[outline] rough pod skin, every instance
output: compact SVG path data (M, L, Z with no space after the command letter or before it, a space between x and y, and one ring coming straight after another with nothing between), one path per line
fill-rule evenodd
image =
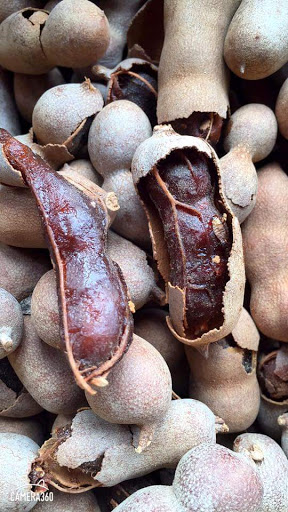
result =
M13 72L39 75L45 73L54 66L48 60L41 44L40 37L42 29L48 17L48 12L41 10L29 8L13 13L0 24L0 65Z
M279 127L280 133L288 140L288 120L287 122L288 114L288 77L284 82L281 88L277 99L275 111Z
M14 74L14 94L17 107L23 118L31 125L32 123L32 115L34 107L38 100L45 91L51 88L66 83L60 71L56 68L45 74L36 76L34 75L28 75L17 73ZM13 132L1 124L1 126L13 134Z
M1 106L0 117L0 126L5 129L9 131L13 135L18 135L21 131L19 117L15 103L12 91L12 82L9 74L0 67L0 102Z
M148 265L146 253L131 242L126 240L110 230L109 229L107 252L111 259L118 264L123 274L128 290L130 299L136 311L139 309L147 302L151 299L158 302L163 303L165 299L165 293L157 286L152 268ZM57 294L56 275L53 269L44 275L38 282L32 294L31 311L32 320L35 327L40 338L48 344L57 348L61 348L61 344L59 312ZM172 363L176 367L176 360ZM170 334L169 339L173 336Z
M155 424L161 420L166 413L170 404L172 389L171 376L167 365L161 355L150 343L134 334L132 343L129 350L122 359L109 374L109 385L98 390L96 395L92 396L85 394L89 404L94 412L106 421L123 424L136 424L142 426L139 444L149 444L155 428Z
M159 65L159 92L157 110L158 123L171 123L176 131L180 133L204 137L214 142L218 141L221 133L222 121L226 118L229 105L228 92L228 78L223 59L223 43L229 23L241 0L228 0L223 3L221 0L207 0L204 7L202 0L194 0L192 7L190 0L164 0L164 19L165 37Z
M47 252L38 250L22 249L10 246L0 243L0 266L1 270L0 279L0 287L5 289L16 298L16 300L20 301L30 295L41 276L51 268L50 260Z
M274 73L284 65L288 59L288 43L287 39L288 23L288 8L286 0L278 0L276 4L274 0L242 0L241 4L233 17L226 36L224 50L224 57L227 65L236 75L247 80L255 80L264 78Z
M224 148L227 154L220 159L220 166L226 200L234 214L238 217L240 223L242 223L255 206L258 180L254 163L261 161L269 155L275 145L277 134L277 121L273 112L269 107L261 104L248 104L238 109L231 117L229 121L224 142Z
M103 99L101 93L87 80L81 84L65 84L54 87L44 92L37 102L33 111L32 121L33 129L39 143L44 144L52 143L55 144L64 144L72 152L77 150L81 140L82 133L87 130L87 123L89 118L99 112L103 106Z
M10 353L17 348L21 340L23 332L23 316L20 304L18 302L11 294L4 289L0 287L0 359L4 358Z
M110 42L105 54L99 61L99 63L110 68L112 68L118 64L122 59L126 42L127 31L131 20L141 6L144 2L144 0L124 0L107 0L98 0L97 5L104 11L109 23L110 33Z
M173 484L173 490L184 511L191 512L237 512L258 512L262 503L263 489L261 479L257 472L244 456L235 453L220 445L203 443L190 451L182 458L177 467Z
M168 315L167 311L156 308L147 308L139 311L134 319L134 333L143 338L153 345L158 350L165 360L171 373L173 390L181 396L187 396L188 390L189 369L185 355L183 344L178 341L170 331L167 325L166 319Z
M138 147L133 158L132 167L133 180L144 206L148 219L154 257L166 284L169 309L168 325L174 335L181 341L187 344L201 345L216 341L229 334L236 324L241 312L245 277L244 271L241 232L237 218L232 213L224 198L217 156L209 144L199 138L179 135L168 126L154 128L154 135Z
M97 185L101 187L103 180L101 176L94 168L89 160L83 159L78 159L66 164L58 171L64 178L68 171L77 173L85 178L90 180Z
M45 409L55 414L64 413L75 413L79 407L85 405L85 399L82 391L76 384L71 370L64 354L60 351L49 346L40 340L32 323L30 316L24 316L24 335L20 346L9 356L9 360L14 370L25 387L36 401Z
M243 308L238 322L232 333L221 340L210 345L206 356L191 347L186 347L186 352L191 371L190 396L206 404L218 416L224 419L230 432L240 432L248 428L256 419L260 404L260 392L256 374L257 356L259 337L255 324L246 310Z
M258 378L261 388L261 404L259 414L257 420L263 432L273 438L280 443L281 435L281 430L280 425L277 420L280 414L288 412L288 386L287 377L288 355L288 347L284 343L280 348L265 355L260 359L258 369Z
M288 281L286 271L286 259L287 243L286 228L288 217L288 177L277 163L269 163L258 172L258 190L256 206L243 225L242 231L246 270L247 278L251 286L250 310L253 319L261 332L270 338L282 341L288 341Z
M60 312L62 348L67 351L68 359L78 384L91 393L96 393L90 385L107 385L106 377L111 369L127 350L132 339L133 319L130 311L126 284L119 267L106 255L106 243L109 215L102 190L88 180L82 181L80 185L74 175L69 181L58 174L26 146L11 137L6 130L1 130L0 141L4 144L8 160L21 173L26 184L30 187L39 210L57 275L57 288Z
M59 66L64 66L73 68L87 66L95 62L104 55L109 43L109 25L104 12L91 2L86 0L64 0L57 5L52 10L41 34L41 42L45 53L50 61Z
M120 206L120 210L112 228L120 235L141 245L148 245L150 240L145 213L134 189L132 175L130 170L132 158L139 144L151 136L151 125L145 113L135 104L126 100L121 100L107 105L99 114L93 122L89 132L88 145L89 156L93 165L104 178L103 188L108 191L112 191L116 193Z
M28 7L36 7L40 8L44 7L45 1L37 0L12 0L8 2L7 3L5 0L1 2L0 9L0 23L6 18L15 12L25 8Z
M239 435L235 440L233 448L235 452L243 454L253 464L261 479L264 491L261 512L287 512L288 500L288 461L283 451L276 442L267 436L260 434L247 433Z
M263 489L260 478L249 461L245 460L244 456L237 454L222 446L207 443L203 443L187 452L180 461L177 467L172 487L166 486L154 486L139 490L117 507L114 511L125 512L143 511L148 512L226 512L259 512L262 503Z
M278 423L280 426L282 430L281 442L281 446L288 459L288 413L286 413L278 417Z
M101 512L97 502L96 496L90 491L80 494L70 494L53 489L53 501L47 501L39 502L34 509L35 512L75 512L76 509L79 512Z
M24 435L30 438L39 445L41 446L45 438L44 433L43 425L37 416L34 418L14 418L0 417L0 433L12 433Z
M33 508L37 502L17 499L17 493L28 493L31 489L29 475L33 461L37 455L39 447L32 439L22 435L11 433L0 433L0 507L2 512L27 512Z

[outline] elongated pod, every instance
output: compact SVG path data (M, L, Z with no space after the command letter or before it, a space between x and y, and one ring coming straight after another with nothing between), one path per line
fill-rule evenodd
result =
M61 312L61 330L63 343L78 384L91 393L95 393L88 381L92 380L94 384L103 383L103 378L120 358L128 347L132 337L132 319L128 303L126 286L119 267L106 256L106 239L108 224L108 214L102 197L91 196L84 186L81 192L46 164L39 156L35 156L31 150L11 137L5 130L0 130L0 142L4 143L7 157L14 167L20 171L35 198L41 215L51 254L57 273L59 305Z
M237 218L232 213L223 196L217 156L208 143L198 138L178 135L168 126L156 128L152 137L140 145L135 153L132 164L133 179L145 208L149 223L150 234L152 239L154 257L157 261L159 270L166 282L170 316L167 320L170 329L179 340L187 344L201 345L216 341L229 334L236 324L242 307L245 276L244 271L241 232Z
M233 15L239 5L240 0L204 0L193 0L164 0L164 19L165 37L159 67L158 101L157 108L158 123L171 123L178 133L201 136L215 142L219 139L223 120L227 115L229 105L228 92L228 77L223 58L223 48L225 35Z

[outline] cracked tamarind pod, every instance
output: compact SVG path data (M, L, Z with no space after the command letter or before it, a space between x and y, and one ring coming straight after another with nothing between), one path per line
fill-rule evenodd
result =
M250 311L253 319L261 333L268 337L276 340L288 342L288 283L286 269L286 248L288 211L287 207L288 195L288 178L278 163L269 163L258 171L258 189L256 205L242 226L243 243L247 278L251 287Z
M138 147L133 158L132 167L133 180L144 206L148 219L154 257L157 262L159 270L166 283L169 308L168 326L174 335L184 343L192 345L203 345L224 338L235 326L242 310L245 277L244 269L241 232L238 220L232 213L223 196L221 178L217 156L209 144L199 138L178 135L168 126L154 128L154 135Z
M262 79L271 75L281 68L288 61L288 42L287 38L288 24L288 8L286 0L278 0L276 4L274 0L242 0L242 1L232 20L226 35L224 49L224 56L226 63L233 73L242 78L248 80L253 80Z
M0 25L0 65L11 71L19 73L40 75L47 72L55 66L48 60L41 43L41 34L46 21L48 18L48 12L27 7L28 8L15 12L5 19Z
M124 60L113 69L109 69L99 65L93 66L92 71L93 76L98 80L104 80L108 82L107 87L107 97L106 102L109 103L120 100L126 100L131 101L140 107L146 114L152 126L157 125L156 111L157 95L157 67L145 60L136 58L130 58Z
M24 387L22 382L19 379L7 358L0 359L0 417L17 418L23 418L35 415L42 411L42 407L37 403Z
M73 474L82 474L84 479L87 474L88 484L93 478L95 486L101 486L110 487L132 478L138 478L160 468L167 467L175 468L182 456L190 449L204 442L215 443L216 437L216 432L223 430L223 421L215 417L211 411L203 404L194 400L188 399L171 401L169 411L159 423L151 444L144 453L134 450L138 442L139 428L134 426L112 424L102 419L90 410L79 411L74 418L64 422L65 418L53 432L51 439L45 442L40 451L41 466L48 478L52 476L50 484L61 483L61 472L70 473L70 479L73 483ZM51 473L51 464L52 460L53 467Z
M253 321L247 311L243 308L237 324L229 335L208 347L208 354L203 354L191 347L186 347L186 353L191 370L190 391L190 397L199 400L207 405L218 416L224 418L230 433L243 431L252 425L258 414L260 403L260 392L256 372L258 343L259 345L259 334Z
M262 104L253 103L241 107L233 114L229 120L224 141L224 148L227 154L221 158L219 162L226 200L234 214L238 217L240 223L242 223L255 206L258 182L256 169L254 163L261 161L271 153L275 144L277 135L277 121L273 112L270 108Z
M39 447L33 440L23 435L12 433L0 433L0 510L10 512L17 510L17 512L27 512L37 505L37 500L28 501L28 495L32 490L31 482L29 477L31 470L32 464L37 454ZM26 499L22 497L26 495Z
M157 286L154 273L152 269L147 262L147 257L145 252L131 242L121 237L109 229L108 234L108 239L107 252L111 259L118 264L123 274L127 286L130 299L136 311L140 308L151 299L162 304L165 302L165 293ZM57 295L56 274L53 269L42 276L38 282L32 294L31 309L31 314L33 323L40 338L50 345L56 348L61 348L61 344L59 312Z
M257 420L261 428L261 431L279 442L281 438L281 430L280 425L277 420L280 414L286 413L288 409L288 353L286 345L284 344L279 349L262 356L259 362L258 371L258 378L261 389L261 402L259 414Z
M137 510L145 512L156 512L164 510L168 512L197 512L201 511L234 512L260 512L261 508L263 495L263 487L260 477L249 461L245 457L217 444L210 444L204 442L186 453L178 464L172 486L152 486L141 490L135 493L115 508L115 512L133 512ZM157 508L158 503L163 504L163 508Z
M23 335L23 316L20 304L9 292L2 288L0 288L0 359L4 358L10 353L14 351L20 343Z
M101 388L92 396L87 392L86 397L91 409L100 417L112 423L127 424L135 424L140 426L139 447L144 449L150 444L158 423L166 413L170 405L172 392L171 374L167 365L160 353L147 341L134 334L132 343L129 350L122 359L111 371L109 377L109 385Z
M272 439L265 435L256 433L245 433L240 435L235 439L233 449L236 452L244 455L252 463L260 477L262 482L264 491L261 512L286 512L288 501L288 461L283 451L277 443Z
M224 39L230 22L241 0L226 0L223 4L221 0L207 0L203 6L203 0L194 0L192 5L190 0L164 0L164 22L165 36L159 66L159 93L157 107L158 124L170 123L178 133L202 137L209 140L213 143L217 143L220 137L223 121L227 116L229 105L228 91L229 87L229 79L223 58L223 49Z
M123 355L128 348L132 338L133 320L129 307L126 284L119 268L106 254L106 241L108 225L108 211L102 195L97 195L90 191L90 180L78 184L80 190L73 186L73 180L77 182L74 175L71 183L58 174L28 148L9 135L5 130L0 130L0 142L4 144L8 160L21 174L34 195L39 210L50 249L50 253L56 267L59 306L60 310L62 349L67 351L68 359L79 386L92 393L96 392L92 385L107 385L106 377L113 366Z
M127 100L121 100L105 106L92 123L89 133L88 144L88 152L93 165L104 178L103 189L115 192L120 206L120 210L113 224L113 229L120 235L142 246L147 246L150 242L146 216L135 190L130 168L133 156L140 143L151 136L151 125L145 113L135 104Z
M14 13L25 8L32 7L43 8L44 6L45 10L47 8L43 5L45 4L45 0L11 0L9 2L3 1L1 1L0 8L0 23L9 16Z

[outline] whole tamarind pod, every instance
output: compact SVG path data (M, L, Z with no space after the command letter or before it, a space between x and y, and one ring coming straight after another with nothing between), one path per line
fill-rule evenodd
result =
M73 512L77 509L77 512L101 512L96 497L91 490L80 494L71 494L63 492L58 491L57 489L53 489L53 501L39 501L34 509L35 512Z
M252 319L246 310L243 308L238 322L231 334L219 341L210 345L206 356L191 347L186 347L186 353L191 370L190 391L190 397L199 400L207 405L218 416L224 419L230 432L240 432L250 427L257 417L260 405L260 391L256 375L257 355L259 340L259 334Z
M231 22L225 39L224 52L224 57L227 65L236 75L247 80L255 80L264 78L274 73L284 65L288 59L288 42L286 37L288 29L288 8L286 0L278 0L276 6L274 0L245 0L242 1Z
M110 35L110 40L109 45L103 57L99 60L99 64L112 68L118 64L122 59L126 42L127 31L131 20L143 3L144 0L129 0L124 2L120 0L98 0L97 5L104 11L109 23Z
M154 346L160 353L166 362L171 373L173 390L182 396L188 396L189 367L185 355L183 344L178 341L173 335L168 328L166 320L168 312L157 308L147 308L139 311L134 319L134 333L143 338Z
M7 358L0 359L0 416L14 418L23 418L35 415L41 412L42 408L32 397L26 390L14 371Z
M14 350L20 344L23 332L23 316L20 304L18 302L11 294L4 289L0 287L0 359L5 357Z
M261 404L259 414L257 420L261 428L261 431L273 438L280 443L281 435L281 429L278 420L279 415L288 412L288 380L287 376L288 356L286 345L283 345L279 350L275 350L265 355L260 359L258 369L258 378L261 388Z
M171 376L167 364L157 350L145 340L134 334L132 343L129 350L118 364L111 371L109 375L109 386L101 387L93 397L87 392L86 397L91 409L100 417L112 423L127 424L138 424L141 428L139 440L139 446L145 448L151 441L157 424L167 412L171 401L172 387Z
M242 310L244 283L245 282L241 234L238 220L232 213L224 198L217 156L209 144L199 138L178 135L168 126L154 128L154 135L138 147L132 160L132 172L134 183L144 205L148 220L153 247L153 253L160 272L166 284L169 309L168 325L173 334L182 342L193 345L201 345L216 341L229 334L236 324Z
M41 446L45 439L44 435L43 426L37 417L35 418L16 418L0 417L0 433L12 433L17 434L24 435L28 437Z
M180 461L177 467L172 488L184 512L196 512L206 510L221 512L244 512L260 512L263 496L263 485L259 474L248 459L244 455L236 453L222 446L215 444L202 443L185 454ZM209 502L209 509L206 507Z
M32 464L37 454L39 447L33 440L23 435L12 433L0 433L0 508L3 512L17 510L17 512L28 512L36 505L37 501L21 499L17 494L27 495L32 490L29 476Z
M12 137L4 130L0 130L0 142L4 143L8 159L17 170L21 172L24 180L31 189L40 212L57 275L58 289L58 296L60 311L62 346L67 352L68 358L78 384L91 393L96 393L91 385L107 385L106 377L113 366L123 355L128 348L132 338L133 321L129 306L126 284L119 268L106 254L106 240L108 225L108 209L102 194L93 193L99 188L88 180L79 184L74 176L69 182L50 168L40 157L34 155L32 151ZM77 186L72 185L73 179Z
M55 144L64 144L71 153L75 153L87 135L92 119L103 107L103 99L101 93L91 84L90 80L86 80L81 84L65 84L57 86L47 90L38 100L33 110L32 121L33 130L38 142L43 145L50 143ZM61 119L61 124L58 120Z
M103 188L107 191L112 191L116 193L120 206L120 210L112 228L120 235L140 245L148 245L150 241L146 217L141 204L134 189L132 176L130 168L134 153L140 143L151 136L151 125L145 113L135 104L126 100L121 100L107 105L98 115L93 122L89 131L88 146L89 155L93 165L104 178Z
M224 142L224 148L227 154L220 159L220 166L226 200L231 209L238 218L241 224L252 210L256 203L257 185L257 174L254 163L258 162L267 157L270 153L275 145L277 134L277 121L273 112L269 107L261 104L248 104L238 109L231 117L229 121Z
M278 417L278 423L282 430L281 441L281 446L288 459L288 413L286 413Z
M287 119L288 115L288 77L284 82L280 90L278 95L275 109L275 113L277 118L280 133L288 140L288 123Z
M38 250L22 249L8 246L0 243L0 266L1 270L0 283L0 287L5 289L19 301L25 298L31 294L36 284L40 278L51 266L50 260L47 252Z
M64 413L75 413L78 408L86 404L83 392L74 381L73 374L69 366L64 354L60 351L49 346L40 340L32 323L30 316L24 316L24 334L21 344L13 353L9 355L9 361L20 380L31 395L43 408L55 414Z
M288 503L288 461L283 451L274 440L262 434L255 433L245 433L240 435L235 439L233 448L235 452L243 454L254 466L261 479L264 491L261 512L286 512Z
M11 134L16 135L20 133L21 131L19 116L17 110L14 97L13 98L12 82L11 77L0 66L0 102L1 106L0 117L0 126L5 129L9 131Z
M32 114L36 103L45 91L51 88L66 83L60 71L56 68L55 68L45 74L36 76L34 75L27 75L20 73L14 73L14 95L16 104L19 111L23 118L31 125L32 123ZM13 134L10 130L1 124L1 126Z
M93 76L99 79L108 81L107 88L107 97L106 102L109 103L119 100L127 100L131 101L140 107L146 114L152 126L157 124L156 112L157 94L157 67L145 60L136 58L129 58L124 60L113 69L108 69L98 64L92 68Z
M45 1L37 0L12 0L8 2L5 2L7 1L1 2L0 9L0 23L9 16L14 13L25 8L30 7L34 7L43 8Z
M171 487L162 485L154 485L139 490L130 496L113 510L117 512L133 512L137 509L137 512L183 512L183 508L179 505Z
M202 0L194 0L192 6L190 0L164 0L164 26L165 36L159 66L159 93L157 107L158 123L170 123L178 133L203 137L215 143L219 140L223 121L227 116L229 105L228 92L229 84L227 72L223 59L223 48L225 36L230 22L240 2L239 0L229 0L224 3L220 0L206 0L204 7Z
M288 283L285 269L286 255L286 218L288 219L287 201L288 197L288 178L278 163L269 163L258 172L258 191L256 205L244 224L242 230L246 272L251 288L250 310L252 317L258 328L263 334L270 338L282 341L288 341Z
M94 63L105 54L109 43L109 24L105 15L101 9L91 2L86 0L64 0L53 8L49 16L41 34L41 43L46 56L55 65L69 67L82 67Z
M28 8L15 12L5 19L0 26L0 65L9 70L15 72L20 73L40 75L49 71L54 65L48 60L42 45L40 36L44 25L49 16L47 11Z

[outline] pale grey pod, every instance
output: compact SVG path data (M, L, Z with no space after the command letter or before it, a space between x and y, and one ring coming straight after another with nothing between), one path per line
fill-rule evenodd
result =
M42 8L45 2L46 1L36 0L10 0L8 3L6 0L2 0L0 4L0 23L9 16L15 12L28 7L35 7Z
M38 141L44 145L49 143L56 144L65 144L71 150L76 150L80 142L79 136L86 128L87 120L101 110L103 106L103 99L101 94L98 89L94 88L89 80L87 80L81 84L66 84L54 87L45 92L38 100L33 111L32 121L33 129Z
M0 114L0 126L8 131L13 135L18 135L21 131L19 117L13 95L13 91L12 82L9 75L4 70L0 69L0 103L1 107ZM1 6L0 11L1 13Z
M44 435L43 426L39 419L35 418L16 418L0 417L0 433L13 433L17 434L24 435L30 438L40 446L41 446L44 441Z
M47 58L41 44L40 36L43 27L48 17L48 13L43 10L33 9L29 7L12 14L1 23L0 28L0 65L9 70L15 72L39 75L45 73L53 67Z
M275 441L267 436L261 434L245 433L240 435L235 439L233 448L235 452L243 454L252 463L260 477L262 482L264 491L261 512L287 512L288 502L288 461L283 451Z
M137 509L137 512L184 512L183 508L178 502L170 486L156 485L141 489L130 496L123 502L114 509L114 512L135 512Z
M100 186L102 185L103 181L102 177L99 174L94 168L89 160L82 159L78 159L71 162L65 164L59 171L61 175L65 176L67 171L74 171L86 178L90 180L97 185Z
M57 291L55 271L52 269L43 275L36 285L32 295L31 306L31 319L39 337L46 343L52 347L61 349L62 345L60 333L59 318L59 312Z
M222 446L214 444L203 443L189 451L182 458L177 467L172 488L179 502L183 508L183 512L208 512L212 511L223 512L260 512L263 494L263 485L259 475L250 462L242 454L237 454Z
M27 493L32 490L28 475L32 469L31 466L38 453L39 446L31 439L22 435L11 433L0 433L0 508L2 512L28 512L36 505L37 501L28 501L24 499L17 498L17 493Z
M55 68L45 74L36 76L32 75L14 73L14 94L17 107L23 118L32 125L32 115L34 107L38 100L45 91L55 86L66 83L60 71L56 68Z
M80 494L71 494L59 491L51 487L50 492L54 493L53 494L53 501L44 501L37 503L34 509L35 512L101 512L97 502L96 496L91 491L87 491Z
M280 133L288 140L288 120L287 122L288 114L288 77L284 82L279 92L275 108L275 112L279 126Z
M4 289L0 288L0 359L5 357L10 353L14 351L20 343L23 333L23 316L20 304L18 302L11 294Z
M13 295L18 301L20 301L30 295L41 276L51 268L51 262L47 251L24 249L13 247L0 243L0 266L1 270L0 281L0 287L3 288Z
M104 178L103 188L108 191L112 191L116 193L120 205L120 209L114 222L113 229L122 236L142 245L149 243L148 223L142 206L135 190L130 169L133 156L139 144L151 136L151 127L148 117L136 104L126 100L121 100L108 104L93 122L89 131L88 146L89 155L93 165Z
M23 384L37 402L45 409L56 414L63 413L75 413L79 407L87 405L85 399L83 392L76 384L67 360L64 353L49 346L39 338L34 328L30 317L25 315L24 322L24 335L21 343L17 350L12 353L9 357L9 361Z

